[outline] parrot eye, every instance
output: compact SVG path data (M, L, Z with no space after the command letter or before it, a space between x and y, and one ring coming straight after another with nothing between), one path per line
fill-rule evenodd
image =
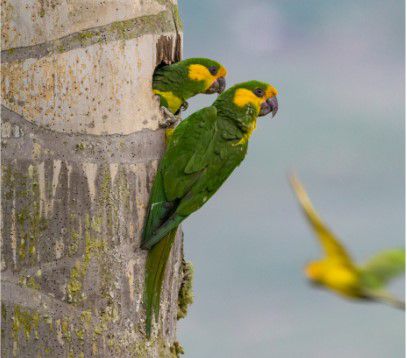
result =
M256 96L259 97L263 97L265 93L263 89L259 88L258 88L253 91Z
M215 66L211 66L209 67L209 71L212 75L216 75L218 70L217 71L217 67Z

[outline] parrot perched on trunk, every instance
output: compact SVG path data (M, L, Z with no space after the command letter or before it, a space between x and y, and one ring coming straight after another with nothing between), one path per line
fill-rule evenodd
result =
M256 80L235 85L220 95L213 104L194 113L176 127L169 141L153 183L147 215L142 237L141 248L150 250L147 256L144 301L146 308L146 333L150 337L153 315L158 318L161 288L167 261L178 226L181 222L207 202L245 157L249 139L256 126L257 117L271 113L275 115L278 109L277 90L268 84Z
M186 100L200 93L210 94L223 92L226 85L225 78L227 71L222 65L215 61L205 58L191 58L169 65L167 65L157 68L153 76L152 92L160 97L160 104L163 109L168 121L164 126L169 126L177 121L174 115L178 114L181 109L185 109L188 105Z
M305 215L319 241L325 254L323 259L310 262L305 269L305 273L307 277L312 283L326 288L344 297L359 300L367 300L380 301L401 309L405 309L405 303L386 291L384 287L390 280L405 272L405 250L401 249L386 250L379 253L374 256L363 265L357 265L353 260L345 248L323 222L313 207L311 202L305 190L298 179L293 175L290 180L295 193Z

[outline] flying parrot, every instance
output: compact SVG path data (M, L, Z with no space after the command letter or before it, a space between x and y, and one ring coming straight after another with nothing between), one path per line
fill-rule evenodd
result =
M338 294L346 298L358 300L370 300L383 302L391 305L397 308L405 309L405 303L394 296L385 289L386 284L392 279L405 272L405 250L401 249L386 250L379 253L362 265L358 265L355 263L346 249L324 223L315 210L305 190L300 182L295 176L291 176L290 181L300 205L320 244L324 253L324 257L322 259L310 262L305 268L305 275L312 283L321 286Z
M159 96L161 105L168 120L163 126L168 126L175 123L177 120L174 115L177 115L181 109L186 109L188 105L187 100L192 97L201 93L210 94L223 92L226 86L225 77L227 73L226 69L219 63L210 59L204 58L191 58L173 64L160 67L154 72L153 79L153 93Z
M167 261L177 229L181 222L207 202L245 157L249 139L256 126L257 117L266 115L271 112L274 116L278 111L277 91L273 86L259 81L251 81L235 85L220 95L213 104L194 113L178 125L170 138L165 152L159 165L152 187L147 215L142 237L141 248L149 250L146 267L144 302L146 309L146 334L150 336L153 317L158 318L161 288Z

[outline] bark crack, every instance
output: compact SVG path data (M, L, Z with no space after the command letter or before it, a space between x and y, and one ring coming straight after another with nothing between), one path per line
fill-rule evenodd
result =
M25 60L31 58L37 59L43 57L53 54L66 52L77 48L90 46L99 43L106 43L122 39L126 40L139 37L145 34L161 32L171 32L174 28L174 6L171 6L170 10L166 10L154 15L148 15L128 20L114 22L107 25L87 29L74 33L68 35L58 39L31 46L8 49L1 52L1 62L6 63Z
M81 313L81 310L76 308L72 305L63 302L37 290L20 286L11 278L2 277L1 285L2 293L2 302L8 304L19 305L39 312L43 314L46 314L58 312L61 314L69 315L71 317L79 317ZM5 276L3 272L1 276Z
M49 159L63 159L68 157L73 162L83 162L84 160L96 163L102 163L108 161L112 163L136 163L157 160L161 158L163 150L164 136L163 130L154 130L146 129L126 135L117 134L101 135L56 132L39 126L27 120L22 116L2 105L2 131L3 153L11 153L14 159L27 159L27 153L34 153L40 146L41 150L33 159L36 163ZM9 130L4 129L9 126Z

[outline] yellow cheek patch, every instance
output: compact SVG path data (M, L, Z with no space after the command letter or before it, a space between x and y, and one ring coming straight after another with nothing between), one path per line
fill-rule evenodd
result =
M172 92L168 91L169 92L165 92L158 90L153 90L153 93L157 95L162 96L167 102L169 107L167 108L173 113L175 113L179 109L183 102L179 97L175 96Z
M253 105L256 109L257 115L260 110L260 106L264 99L256 96L252 91L242 88L236 90L233 100L234 104L239 107L243 107L249 104ZM256 120L253 120L248 129L240 141L235 144L238 145L247 143L253 132L256 128Z
M261 103L265 100L262 98L257 97L252 91L242 88L236 90L233 101L235 105L239 107L243 107L249 104L251 104L255 106L257 110L257 112L259 112Z
M188 73L188 77L193 80L198 81L205 81L206 88L207 87L209 87L213 82L216 78L213 76L211 74L207 68L205 66L197 64L193 64L188 67L189 72Z

